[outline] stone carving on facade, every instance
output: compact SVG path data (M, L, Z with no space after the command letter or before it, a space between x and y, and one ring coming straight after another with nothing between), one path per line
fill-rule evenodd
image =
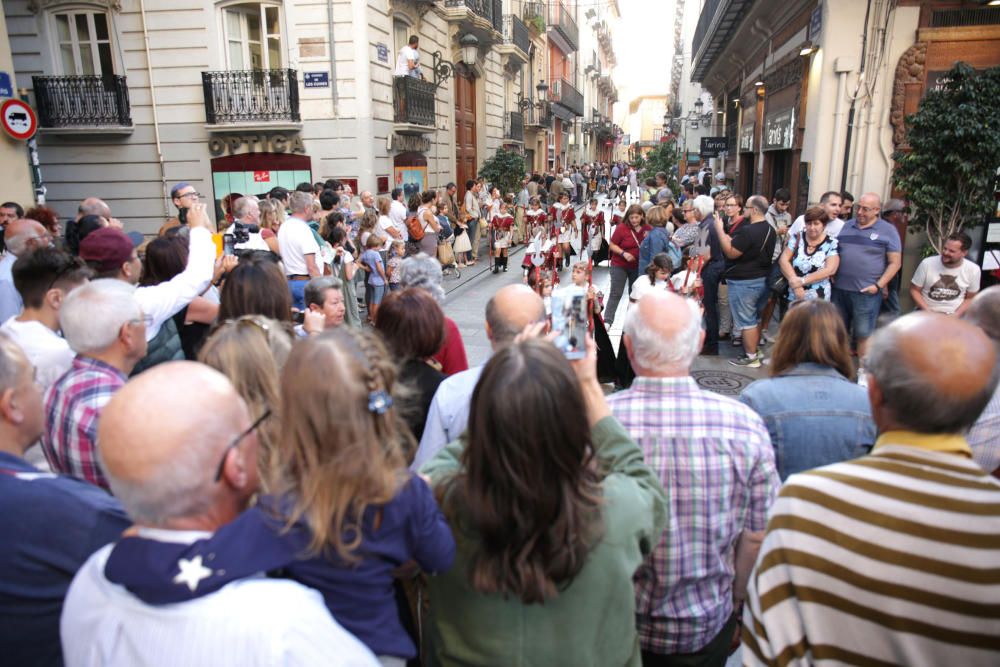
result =
M117 13L121 12L121 0L31 0L28 4L28 10L35 14L58 8L62 6L76 6L85 5L94 6L103 9L113 11Z
M893 87L890 114L890 122L893 128L893 142L896 149L908 149L907 136L907 130L905 122L906 110L906 91L908 86L923 84L925 75L928 42L917 42L906 51L900 58L897 65Z

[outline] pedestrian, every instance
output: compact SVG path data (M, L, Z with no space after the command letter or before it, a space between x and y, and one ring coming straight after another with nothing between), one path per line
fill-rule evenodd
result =
M466 191L464 197L463 208L459 218L464 216L468 225L472 258L467 264L472 265L477 262L480 246L482 213L480 208L478 195L481 187L475 180L469 179L466 183Z
M972 451L973 459L986 471L996 476L1000 466L1000 438L995 437L1000 430L1000 385L988 404L969 431L966 437ZM980 292L973 299L963 318L982 329L996 346L1000 346L1000 286L992 286Z
M413 287L420 288L428 292L443 309L446 297L441 285L442 271L440 262L435 258L421 254L403 260L400 266L400 283L403 288ZM434 359L441 365L441 371L447 376L463 372L469 368L464 342L457 324L449 317L445 315L445 339L439 351L434 355Z
M281 258L287 278L293 306L300 310L305 308L303 297L305 284L310 278L322 276L322 259L319 245L308 223L312 218L313 201L311 195L298 192L290 194L289 201L290 215L278 230L278 242L281 252Z
M837 273L840 261L838 239L826 234L826 228L830 223L829 215L826 208L819 206L808 208L804 216L803 231L796 235L789 234L787 244L779 259L779 265L788 287L787 297L790 302L815 299L830 300L832 287L830 278Z
M961 317L965 313L980 287L981 268L966 258L972 243L971 239L967 233L959 231L950 234L944 242L941 254L923 259L914 273L910 285L910 294L917 308Z
M373 326L375 322L378 308L386 292L386 274L379 250L383 245L382 237L373 234L368 237L365 251L358 260L367 273L365 300L367 312L367 323Z
M611 255L611 273L610 292L606 310L605 322L609 330L613 323L621 297L627 286L630 292L638 276L638 261L642 240L651 229L645 222L645 215L640 205L632 205L627 209L624 223L614 228L609 244Z

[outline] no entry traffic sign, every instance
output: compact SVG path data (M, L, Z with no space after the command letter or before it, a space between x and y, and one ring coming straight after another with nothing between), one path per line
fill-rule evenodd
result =
M38 127L38 122L35 113L28 104L16 99L9 99L0 106L0 123L5 131L12 137L19 140L26 140L31 138L35 133Z

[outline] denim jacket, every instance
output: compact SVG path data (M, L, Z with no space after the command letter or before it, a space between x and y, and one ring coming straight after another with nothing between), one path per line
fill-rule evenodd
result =
M640 244L639 251L638 269L639 275L643 274L655 255L661 253L667 253L673 263L673 270L677 271L680 267L682 259L680 249L670 241L670 237L665 228L661 227L653 227Z
M782 481L794 473L862 456L869 452L876 440L876 428L872 419L866 391L845 378L833 368L813 363L802 363L778 377L758 380L747 387L739 398L762 417L769 431L775 452L777 470Z

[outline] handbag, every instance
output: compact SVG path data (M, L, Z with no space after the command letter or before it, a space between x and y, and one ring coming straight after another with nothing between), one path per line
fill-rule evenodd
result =
M455 263L455 258L453 249L451 243L446 241L442 242L439 242L437 246L437 257L442 266L448 266Z

